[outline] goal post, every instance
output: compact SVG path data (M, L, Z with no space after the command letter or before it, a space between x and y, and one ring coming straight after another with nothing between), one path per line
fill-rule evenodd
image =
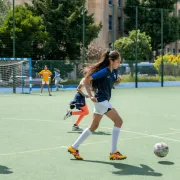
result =
M18 93L27 93L31 94L32 92L32 59L30 58L0 58L0 93L5 93L9 92Z

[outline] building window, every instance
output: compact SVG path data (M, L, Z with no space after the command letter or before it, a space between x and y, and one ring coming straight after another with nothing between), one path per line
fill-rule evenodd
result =
M168 49L167 47L167 53L171 52L170 51L169 47Z
M122 31L122 18L120 17L118 17L118 31Z
M121 0L118 0L118 7L121 7Z
M109 6L112 6L113 2L113 0L109 0Z
M113 48L112 47L112 43L109 43L109 49Z
M178 53L180 54L180 49L178 49Z
M173 51L174 56L176 52L174 48Z
M180 16L180 8L178 11L178 16Z
M109 30L112 30L112 15L109 15Z

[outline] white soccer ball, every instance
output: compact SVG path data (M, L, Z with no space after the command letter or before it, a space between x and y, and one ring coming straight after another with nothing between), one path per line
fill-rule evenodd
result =
M169 152L169 148L167 144L162 142L158 143L157 142L154 146L154 154L159 157L163 157L167 156L168 152Z

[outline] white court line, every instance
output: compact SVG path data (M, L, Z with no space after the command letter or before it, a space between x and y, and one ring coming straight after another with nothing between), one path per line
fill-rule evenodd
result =
M137 132L126 130L121 129L121 131L126 132L137 134L144 136L155 136L153 135L152 135L144 133ZM180 129L178 129L170 128L170 129L178 131L178 132L163 133L157 134L156 133L156 137L158 135L163 135L176 134L180 133ZM107 129L113 130L111 129L113 128L105 127L104 128L103 126L98 128ZM88 124L87 124L83 124L81 125L88 126Z
M153 115L158 116L165 117L169 117L167 118L171 117L174 118L172 117L176 118L179 116L175 114L168 114L162 113L164 114L160 113L155 113L154 111ZM139 115L143 115L148 116L151 114L147 112L131 112L131 114Z
M173 139L159 136L160 135L165 135L168 133L156 135L152 135L144 133L137 132L125 130L121 130L121 131L131 133L140 135L148 137L152 137L162 139L168 140L176 142L180 142L180 140ZM60 121L47 120L37 119L21 119L17 118L19 119L13 118L3 118L6 119L12 120L27 121L40 121L49 122L64 123L64 124L67 123L73 123L69 121L64 122L60 120ZM99 127L105 129L111 129L112 131L112 128L106 127ZM88 126L88 124L81 124L84 125ZM170 133L173 134L175 133ZM170 134L169 132L168 134Z
M25 154L34 153L44 151L56 150L59 149L68 148L68 146L60 146L51 148L38 149L26 151L14 152L10 153L6 153L0 154L0 156L7 156L12 155ZM94 144L99 144L106 143L109 141L98 141L94 142L86 143L82 144L82 146L86 146ZM130 139L129 140L140 138L142 138L142 136L137 136L139 137L128 138L120 139L121 141L126 140Z
M35 152L48 151L55 150L59 149L68 148L68 146L61 146L57 147L49 148L39 149L26 151L14 152L10 153L6 153L0 154L0 156L18 155L22 154L37 153ZM141 133L141 136L132 137L126 138L121 138L120 141L129 140L131 140L143 138L151 136L156 138L157 136L159 139L159 136L155 135L144 135L142 136L143 133ZM82 146L86 146L94 144L100 144L110 142L108 141L98 141L94 142L86 143L82 144ZM170 133L164 133L160 135L166 135ZM172 134L179 133L180 133L180 132L175 132ZM173 141L175 141L174 139ZM179 140L178 142L180 142ZM168 139L169 141L169 138Z
M157 135L152 135L144 133L141 133L133 131L125 130L121 130L121 131L130 133L137 134L148 137L152 137L162 139L176 142L180 142L180 140L173 139L164 137ZM108 129L113 129L111 128L105 127L101 127L101 128ZM159 134L161 135L165 135L170 133L163 133L165 134ZM176 132L174 134L178 133L180 132ZM172 132L171 134L173 134Z
M61 120L61 119L56 121L52 120L38 119L32 119L34 118L30 119L26 119L16 118L12 118L0 117L0 119L9 120L23 121L37 121L50 122L63 123L73 123L69 121Z
M65 146L60 146L58 147L50 148L40 149L25 151L16 152L8 153L0 154L0 156L4 156L13 155L22 154L31 153L43 151L54 150L64 148L68 148Z
M155 135L152 135L144 133L137 132L133 131L125 130L120 130L126 132L140 135L140 136L129 138L120 139L120 141L125 140L129 140L127 139L131 140L141 138L147 137L151 137L156 138L163 139L176 142L180 142L179 140L163 137L161 135L175 134L180 133L180 131L171 133L163 133ZM54 150L58 149L67 148L67 146L58 146L60 147L49 148L33 150L17 152L8 153L0 154L0 156L16 155L21 154L31 153L45 151ZM94 144L106 143L109 141L99 141L97 142L93 142L82 144L84 146ZM112 128L106 127L99 127L105 129L111 129L112 131ZM171 128L170 129L176 130L178 129ZM40 121L40 120L41 119L35 119L39 121ZM52 121L55 122L60 122L58 121ZM82 124L85 125L87 126L87 124ZM43 121L45 120L41 120L42 121ZM18 118L17 120L19 120ZM63 123L62 121L61 123ZM70 121L69 123L71 123Z
M131 133L140 135L148 137L152 137L162 139L168 140L176 142L180 142L180 140L173 139L159 136L160 135L177 134L175 133L167 133L169 134L165 133L165 134L152 135L144 133L137 132L125 130L121 130L121 131ZM64 120L64 122L60 120L60 121L47 120L37 119L27 119L7 118L4 117L4 119L11 120L27 121L36 121L51 122L61 123L65 124L68 123L72 123L71 121L67 121L65 122ZM106 127L99 127L105 129L111 129L112 131L112 128ZM81 124L84 125L88 126L88 124ZM174 128L169 128L172 129ZM175 128L174 130L176 130Z
M179 131L180 133L180 129L170 128L172 130Z

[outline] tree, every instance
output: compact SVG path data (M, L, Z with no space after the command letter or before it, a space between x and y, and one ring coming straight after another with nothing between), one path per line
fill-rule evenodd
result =
M102 55L105 51L107 49L103 48L96 43L92 42L88 47L87 51L86 49L86 53L85 57L87 58L85 58L88 62L96 60L94 61L96 61L100 59Z
M131 70L131 76L133 76L133 66L136 56L135 49L136 51L136 30L134 30L129 32L129 36L127 37L123 37L118 40L115 41L115 48L120 52L122 60L123 59L126 59L124 60L128 63ZM137 60L140 61L147 59L150 54L152 50L151 44L151 40L150 36L146 35L146 33L145 32L141 33L139 29L137 32L137 37L138 55Z
M50 47L45 56L48 59L64 59L68 57L70 59L79 59L80 55L80 50L83 39L82 17L83 5L84 0L75 0L71 1L63 0L56 0L52 1L48 0L32 0L32 6L26 4L27 7L32 10L35 15L41 16L44 20L46 27L46 29L52 37L50 40ZM85 40L85 46L87 47L92 40L97 37L102 27L101 23L97 25L94 22L94 18L92 14L88 15L86 9L85 14L85 35L86 33Z
M127 17L125 20L125 31L126 33L130 31L135 29L136 15L135 17L136 11L135 5L136 6L138 7L138 28L142 31L140 32L144 32L151 37L151 43L153 51L157 52L161 45L161 34L162 36L161 29L161 9L163 9L163 28L164 30L163 35L164 45L168 44L175 41L179 39L180 35L180 18L170 15L170 13L174 11L174 4L179 0L144 0L138 1L140 0L127 0L125 6L124 11Z
M35 16L25 7L19 6L18 5L15 9L15 15L16 13L15 20L15 31L16 49L15 47L16 53L16 57L31 57L34 59L43 55L44 54L43 49L45 49L41 47L46 47L48 42L49 36L48 32L45 31L45 28L44 23L41 17ZM0 49L1 47L0 56L3 57L12 57L13 41L13 22L12 13L11 11L0 28Z
M11 5L9 1L1 0L0 1L0 27L2 25L4 20L6 17L6 16L10 10L11 9Z

